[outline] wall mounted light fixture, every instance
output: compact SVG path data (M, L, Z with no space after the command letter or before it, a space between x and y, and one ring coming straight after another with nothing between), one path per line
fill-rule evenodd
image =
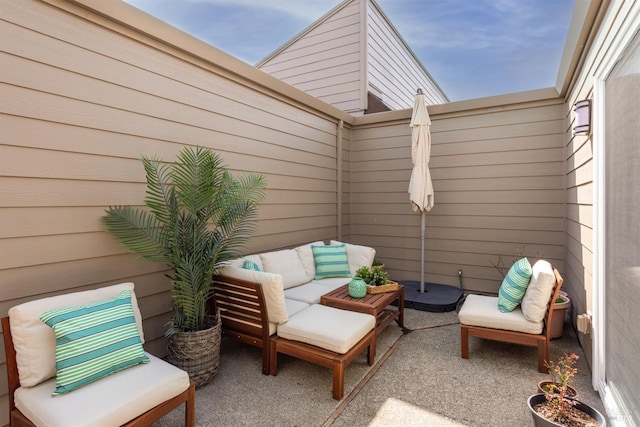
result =
M574 135L581 134L589 134L591 130L591 100L582 100L574 103L575 120L573 130Z

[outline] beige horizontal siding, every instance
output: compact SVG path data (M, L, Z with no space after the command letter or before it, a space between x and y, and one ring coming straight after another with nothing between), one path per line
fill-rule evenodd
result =
M603 63L603 59L610 54L611 47L621 38L627 35L621 29L632 16L637 16L638 2L619 1L610 3L599 28L590 41L590 49L582 55L580 67L571 82L564 111L564 151L567 194L567 225L565 290L569 293L572 303L571 321L575 324L576 316L589 312L594 314L593 299L597 284L594 281L594 251L596 250L594 242L594 172L593 145L598 142L592 140L592 135L580 135L574 136L572 130L575 117L571 107L579 100L594 99L593 110L598 100L594 91L596 82L594 77ZM587 363L591 364L592 335L578 333L578 337L585 350ZM594 123L594 130L605 123ZM616 301L608 300L607 304L617 305ZM592 113L592 120L597 120L598 116ZM626 337L631 343L634 337Z
M562 269L563 265L565 222L564 218L565 188L563 153L563 111L561 99L552 99L542 103L538 102L496 110L488 109L475 110L462 115L431 115L432 155L430 165L435 193L435 206L426 216L426 280L458 286L457 270L462 268L465 290L496 294L501 277L492 265L502 258L508 267L521 252L533 260L543 257ZM352 185L351 228L353 238L374 245L394 277L400 280L419 280L420 214L411 210L407 190L412 167L410 155L411 138L408 120L390 122L386 127L372 126L352 130Z
M184 145L201 145L218 151L233 174L254 171L265 175L268 185L266 199L260 211L256 234L246 248L247 252L294 246L312 240L328 240L337 236L336 141L338 119L274 92L255 89L253 80L243 80L212 64L183 56L183 52L143 35L129 36L129 29L96 15L87 15L88 20L43 2L22 0L3 5L0 47L2 101L0 105L0 179L3 196L0 201L0 312L5 314L11 306L35 298L126 281L135 281L144 321L148 350L162 356L166 350L163 335L170 311L169 285L164 266L137 260L104 231L99 219L109 205L125 204L140 205L145 193L144 171L139 159L143 154L171 162ZM74 12L74 5L58 2L62 6Z
M166 351L163 335L169 315L169 285L164 266L138 260L103 231L99 218L109 204L140 204L145 192L144 173L138 158L143 154L171 161L184 145L201 145L219 152L232 172L256 171L267 176L268 194L259 214L256 233L245 252L261 252L332 238L373 246L397 280L416 280L420 269L419 213L411 211L407 190L411 170L409 110L353 119L285 85L270 91L265 75L204 48L206 60L194 51L202 52L203 46L166 26L157 31L170 37L147 36L117 22L126 19L148 25L122 2L110 5L122 15L114 21L61 0L4 2L0 30L0 129L0 316L16 304L37 298L133 280L143 315L147 350L160 355ZM497 100L447 104L432 109L432 168L436 205L427 215L426 262L427 280L457 286L457 271L462 268L467 291L496 293L501 276L492 265L502 258L507 267L518 255L548 259L562 271L577 314L589 308L593 288L593 163L589 139L571 137L571 102L591 96L593 84L590 77L600 52L587 60L567 103L551 95L515 94ZM313 47L334 32L334 39L355 34L344 23L354 19L356 8L345 15L332 17L330 25L300 40ZM359 108L358 90L325 96L328 101ZM338 185L336 139L340 117L347 122L342 130L342 182ZM6 375L0 373L0 407L7 407ZM359 71L354 59L338 68L340 76ZM321 76L325 70L303 67L308 77ZM302 74L290 74L301 83L311 81ZM0 361L4 361L4 348L0 343ZM0 425L8 421L3 412Z
M445 95L406 44L399 36L378 7L369 2L367 10L367 34L368 52L367 65L368 83L377 89L372 91L383 100L385 104L393 110L412 108L417 87L422 89L429 105L444 103L448 101Z

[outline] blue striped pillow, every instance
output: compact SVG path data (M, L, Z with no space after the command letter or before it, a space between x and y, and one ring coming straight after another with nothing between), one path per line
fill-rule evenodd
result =
M501 312L511 312L521 303L531 279L532 273L532 268L527 258L522 258L511 267L504 279L499 290L498 301L498 307Z
M333 277L350 277L350 272L347 254L346 246L343 242L342 244L330 245L311 245L312 249L316 268L315 279L318 280Z
M243 268L249 270L253 271L262 272L263 271L258 264L248 259L245 259L243 264Z
M41 315L40 319L54 330L56 338L56 387L52 397L72 391L99 379L129 367L142 363L148 363L149 359L144 352L135 320L131 300L131 290L120 292L115 298L98 302L82 307L73 307L48 311Z

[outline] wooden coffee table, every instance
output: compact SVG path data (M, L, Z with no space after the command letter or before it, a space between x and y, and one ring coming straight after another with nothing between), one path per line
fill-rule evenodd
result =
M321 304L336 308L369 314L373 315L377 319L376 324L376 337L387 326L394 320L395 320L402 329L404 326L404 285L398 285L398 290L376 294L368 294L362 298L353 298L348 294L348 284L334 290L322 296L320 300ZM398 309L393 309L388 306L397 300Z

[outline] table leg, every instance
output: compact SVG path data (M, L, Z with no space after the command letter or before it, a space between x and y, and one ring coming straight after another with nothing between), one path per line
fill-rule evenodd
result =
M400 293L398 304L399 315L397 321L398 319L398 323L399 327L404 328L404 288Z

